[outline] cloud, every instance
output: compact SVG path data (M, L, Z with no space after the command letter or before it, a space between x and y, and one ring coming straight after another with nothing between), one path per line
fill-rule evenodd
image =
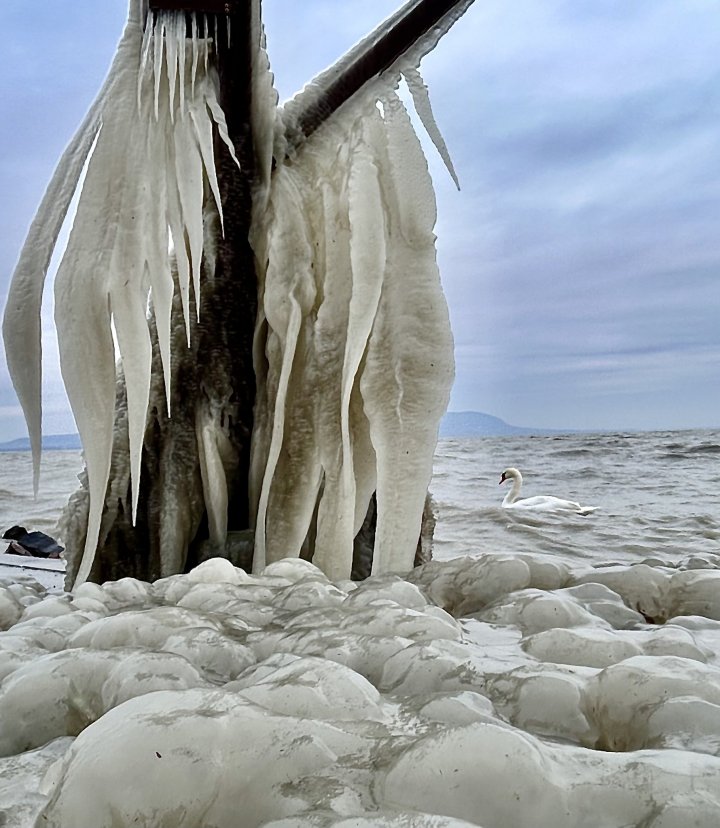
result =
M478 0L422 65L434 108L460 177L463 192L457 193L428 142L426 148L438 195L438 255L453 322L458 369L452 407L486 410L524 424L616 427L667 424L717 424L718 396L714 359L720 349L720 249L717 243L717 218L720 213L720 54L717 48L717 8L704 0L546 0ZM0 57L0 101L6 117L0 119L0 275L11 271L24 234L56 160L102 80L122 28L126 0L74 4L40 1L36 24L28 28L26 0L5 0L6 27L14 33ZM291 95L400 5L399 0L303 0L264 0L264 14L272 63L282 98ZM12 395L0 372L0 404L12 404Z

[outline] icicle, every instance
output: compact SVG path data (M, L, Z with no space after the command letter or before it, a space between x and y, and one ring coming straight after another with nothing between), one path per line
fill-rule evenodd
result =
M170 121L174 122L175 106L175 100L178 70L179 52L184 51L184 39L178 43L178 22L184 22L184 16L179 13L164 13L166 67L169 89L169 107Z
M304 479L305 485L300 485L296 475L303 470L303 463L297 463L293 471L292 452L283 453L285 433L300 439L300 445L316 445L306 429L285 427L286 419L293 417L294 409L289 400L293 390L293 370L302 325L314 302L315 290L312 266L313 255L302 210L298 208L297 184L290 169L283 169L277 178L276 200L274 207L279 219L275 224L269 240L270 258L264 288L264 305L273 334L271 367L274 375L268 379L272 384L272 427L259 497L253 567L254 571L261 571L267 563L284 556L298 555L314 508L314 493L312 485ZM312 397L304 392L305 401ZM311 471L307 478L315 477ZM266 519L269 512L273 520Z
M164 134L158 134L157 130L148 129L146 156L154 160L148 171L149 177L147 185L151 198L148 211L146 235L145 269L151 289L151 295L159 348L162 362L168 416L171 416L171 321L174 286L168 252L168 185L166 172L168 168L167 144Z
M189 113L204 165L205 173L213 195L220 219L222 232L224 237L224 221L222 205L217 176L214 157L212 123L207 113L207 108L203 105L201 112L193 106Z
M207 91L206 103L211 112L219 133L220 137L225 144L233 160L239 169L242 169L235 152L234 146L230 138L224 113L218 102L214 85L207 81L208 86Z
M177 29L176 36L179 44L178 53L179 98L180 113L181 117L185 117L186 86L186 21L184 15L177 15Z
M341 377L341 397L340 404L342 475L343 494L347 500L343 511L348 512L348 532L352 532L355 515L355 499L349 414L351 396L359 367L365 353L379 303L385 268L385 220L377 168L369 148L362 142L354 148L348 184L348 221L350 229L350 259L352 283L344 358ZM346 577L352 566L352 534L341 549L318 542L314 561L331 577Z
M318 387L323 389L323 404L318 413L318 439L325 484L317 515L316 557L332 557L332 550L340 550L339 558L347 562L348 572L353 540L363 521L375 486L374 450L368 436L362 405L358 405L355 370L348 368L354 360L350 352L358 352L358 316L365 312L354 290L355 278L347 278L352 272L350 214L346 210L348 180L354 174L350 167L351 152L344 152L338 162L348 172L341 180L324 183L322 197L323 222L314 231L323 241L321 251L323 267L315 270L323 280L322 301L318 310L314 333L319 365ZM341 146L348 143L342 135L334 142ZM354 300L354 319L350 322L351 304ZM367 160L366 148L360 163ZM377 172L370 175L377 183ZM349 335L351 326L356 335ZM371 274L365 273L360 276L368 278ZM337 345L344 341L344 348Z
M216 422L205 411L198 411L196 418L196 436L198 445L204 500L207 510L209 540L215 547L224 547L227 535L227 526L228 492L225 467L222 456L227 456L231 451L228 439L223 432L218 430Z
M285 415L285 403L297 337L300 329L301 317L299 306L295 297L291 296L288 302L290 309L290 315L284 335L283 351L274 409L272 434L259 503L255 542L255 554L253 562L253 572L261 572L268 563L272 562L273 557L267 555L266 529L268 521L267 514L271 487L282 447ZM292 550L285 550L284 555L292 554Z
M172 361L171 346L171 326L172 302L174 286L168 260L166 256L164 260L160 265L160 269L152 279L152 300L162 364L163 368L165 392L167 408L167 416L171 417L172 413L171 374ZM148 266L148 274L153 273Z
M191 12L191 33L192 53L191 76L191 97L194 101L195 95L195 88L198 64L199 56L199 40L197 14L196 12Z
M191 322L189 301L191 272L185 236L181 217L182 211L176 186L173 181L169 185L167 213L177 270L186 334L187 346L190 347L191 336L190 327Z
M62 292L56 290L56 320L68 314L81 312L84 316L82 326L77 326L75 340L67 342L61 352L67 355L73 350L78 356L93 354L93 371L89 371L86 362L84 369L80 358L76 363L79 373L68 366L63 368L63 377L83 445L83 454L88 476L88 487L90 504L84 548L75 584L83 583L90 574L98 541L103 504L109 472L113 433L113 411L115 380L115 362L107 304L104 314L96 292L74 290L65 297Z
M141 32L139 8L131 6L130 16L108 75L76 134L61 157L31 226L12 278L3 321L3 331L8 369L27 422L33 461L33 487L36 495L39 483L41 447L41 357L41 307L45 278L57 240L86 161L96 140L107 99L112 93L121 67L131 61Z
M137 284L124 286L116 285L111 292L111 305L123 367L127 394L132 500L132 522L136 520L139 494L141 462L150 386L150 374L152 355L151 343L146 318L146 304ZM125 249L119 246L115 248L119 253Z
M165 36L164 15L157 15L154 33L154 105L155 119L159 120L159 109L160 89L162 76L163 60L163 53L165 45Z
M3 324L3 331L9 372L25 415L32 449L34 495L38 494L41 448L41 366L42 356L41 333L41 309L44 284L53 251L85 162L99 128L99 114L95 106L88 115L85 122L63 155L32 224L13 276L8 296Z
M146 317L148 288L145 279L148 261L153 262L157 259L157 246L160 242L152 217L164 193L152 191L153 173L150 169L145 177L128 174L133 164L129 148L136 147L147 157L152 157L150 133L154 128L149 117L142 117L130 127L128 147L125 151L125 174L117 213L118 219L108 270L110 303L126 388L132 498L132 521L136 520L139 493L142 452L150 387L152 348ZM116 136L119 132L118 124L110 122ZM116 151L117 156L124 154Z
M133 146L132 129L137 120L135 107L137 68L129 61L117 67L113 101L105 107L102 129L89 164L72 231L55 282L57 331L63 377L83 445L88 477L90 501L86 542L76 583L84 582L91 570L98 539L110 464L113 435L115 376L115 358L110 326L108 298L112 281L112 260L127 189L131 185L128 176L128 154Z
M208 14L203 14L204 48L204 71L206 75L209 68L209 25Z
M143 40L141 48L141 59L137 85L137 108L139 113L142 107L142 94L143 80L148 68L149 62L150 51L153 44L154 20L154 13L150 12L147 17L143 35Z
M373 572L408 570L412 565L419 534L425 497L432 472L432 458L439 420L447 405L453 374L453 348L448 316L437 269L433 230L436 218L435 198L422 149L401 101L393 94L384 99L384 115L387 131L387 158L382 168L387 183L385 201L393 230L382 297L368 350L360 387L378 462L377 519Z
M198 149L191 123L187 119L177 123L174 130L175 170L182 214L189 245L196 306L196 314L198 321L200 316L200 282L203 241L202 211L203 203L203 174L202 157Z
M445 165L458 190L460 190L459 182L447 147L433 114L428 89L418 69L408 68L403 69L402 73L410 91L416 111Z

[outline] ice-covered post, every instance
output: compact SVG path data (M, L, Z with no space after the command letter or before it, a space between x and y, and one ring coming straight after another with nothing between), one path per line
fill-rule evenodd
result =
M173 347L170 417L157 382L152 389L149 423L145 434L138 506L134 524L128 511L120 506L106 522L93 568L93 580L131 576L151 580L197 562L199 557L223 550L226 533L249 528L248 475L255 392L253 364L253 338L257 309L257 285L253 253L249 243L255 163L252 128L252 72L260 38L260 0L238 2L151 0L148 13L175 12L193 14L200 27L195 36L211 34L215 45L221 105L235 154L234 159L222 139L215 137L215 161L223 211L223 233L210 218L206 232L214 250L212 269L206 260L200 312L191 316L189 345ZM175 301L173 329L181 331L181 312ZM221 502L220 510L209 509L212 488ZM121 497L109 504L130 502L128 492L120 492ZM122 458L114 467L123 468Z
M417 111L454 176L417 67L473 0L412 0L284 106L278 107L263 41L260 0L130 0L130 18L107 82L59 165L26 243L13 280L4 325L10 371L27 417L33 445L39 447L39 313L42 285L54 243L86 158L91 157L74 225L56 280L56 319L64 379L85 449L86 481L67 507L64 525L70 582L132 576L149 580L182 571L207 555L222 554L257 569L283 555L309 554L332 577L410 567L421 526L439 419L444 410L452 377L452 339L434 257L435 201L424 155L395 87L401 75L407 80ZM37 329L36 351L27 354L28 328Z

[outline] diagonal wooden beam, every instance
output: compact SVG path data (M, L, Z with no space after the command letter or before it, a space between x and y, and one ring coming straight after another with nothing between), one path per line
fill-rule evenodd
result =
M288 136L291 147L309 136L325 121L368 82L379 76L426 37L433 38L433 31L445 18L455 16L453 23L467 10L474 0L410 0L341 58L336 63L313 80L308 91L301 92L293 99L297 104L292 134ZM438 40L442 33L438 31L435 36ZM432 49L433 43L425 51Z

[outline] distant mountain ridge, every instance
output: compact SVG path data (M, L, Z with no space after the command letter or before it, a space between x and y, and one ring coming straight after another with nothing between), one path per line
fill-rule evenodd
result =
M547 429L512 425L497 417L482 412L472 411L465 411L461 412L447 412L441 420L439 437L444 438L459 438L493 436L528 435L547 435L567 433L557 429Z
M518 426L512 425L497 417L486 413L474 411L447 412L442 419L440 426L440 438L523 435L544 435L564 433L560 430ZM43 435L43 450L82 450L79 434ZM0 452L28 451L30 447L28 438L20 438L0 444Z
M82 448L79 436L78 434L63 434L59 435L44 435L42 439L42 446L44 450L74 450L78 451ZM0 443L0 452L6 452L29 451L30 447L29 439L25 437L2 443Z

